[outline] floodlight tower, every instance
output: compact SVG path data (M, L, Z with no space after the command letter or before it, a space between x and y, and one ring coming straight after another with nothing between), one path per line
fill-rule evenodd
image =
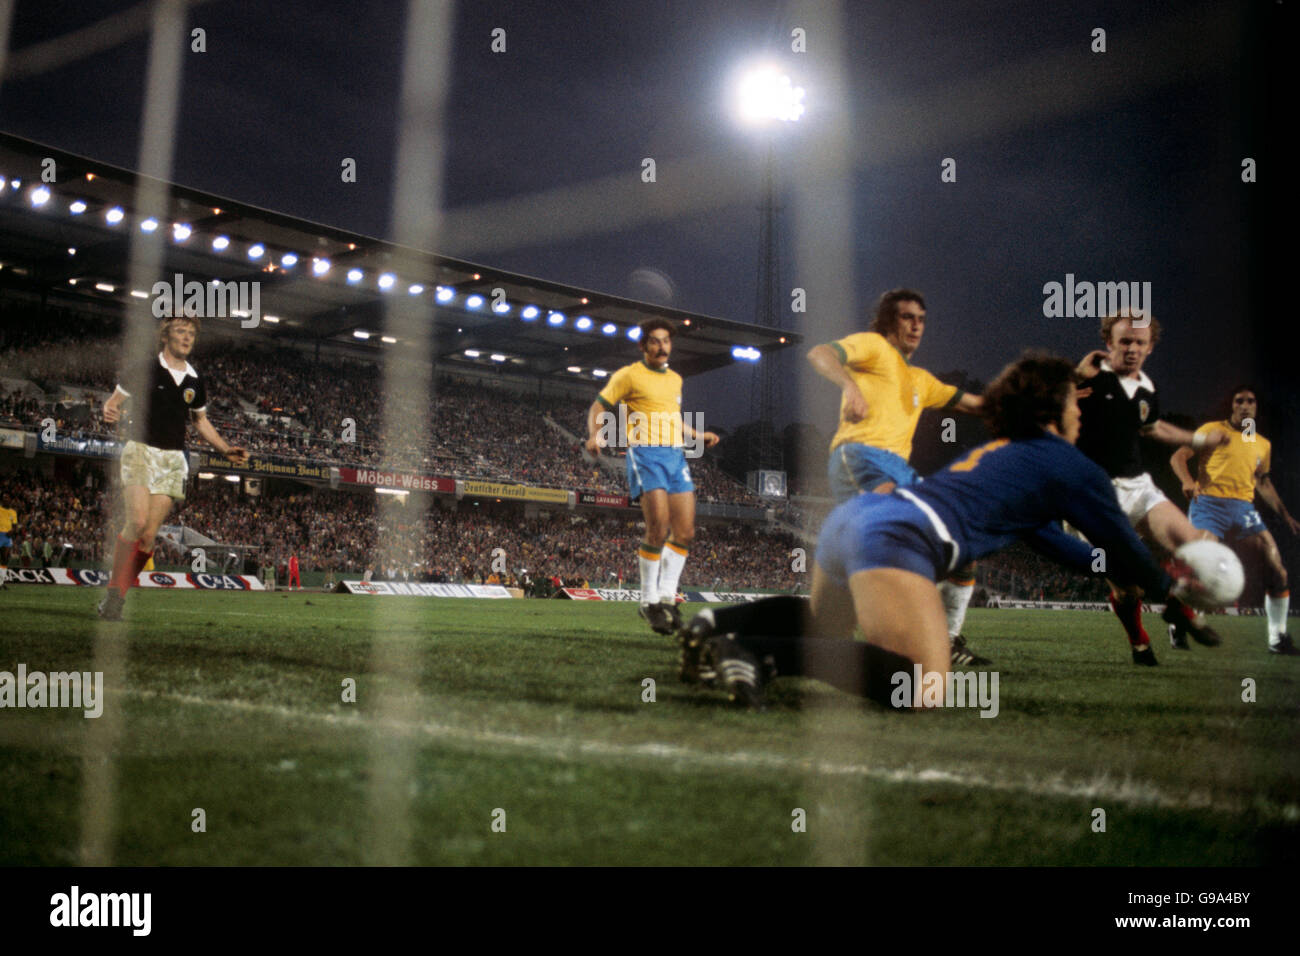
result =
M793 84L790 77L771 66L763 65L744 72L738 85L739 117L743 124L761 130L767 148L764 169L764 201L760 209L760 234L756 297L756 321L760 326L782 329L782 313L777 304L780 296L780 262L778 241L775 160L775 136L781 127L798 121L804 112L805 90ZM751 392L751 412L755 415L757 429L751 440L750 467L783 469L783 454L775 435L774 424L779 385L771 358L760 359L755 391Z

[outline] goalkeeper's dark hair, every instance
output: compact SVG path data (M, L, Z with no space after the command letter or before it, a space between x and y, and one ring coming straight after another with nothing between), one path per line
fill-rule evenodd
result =
M1023 353L1018 360L1005 367L984 392L982 417L995 438L1018 439L1037 437L1048 424L1061 422L1070 387L1078 382L1074 366L1066 360L1047 352L1030 350Z

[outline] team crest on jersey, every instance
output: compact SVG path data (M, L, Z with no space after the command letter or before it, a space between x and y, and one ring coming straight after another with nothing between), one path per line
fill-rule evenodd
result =
M1150 406L1147 400L1139 400L1139 411L1140 421L1145 422L1147 421L1150 411Z
M192 403L195 397L195 390L192 388L186 388L183 393L183 399L186 404Z

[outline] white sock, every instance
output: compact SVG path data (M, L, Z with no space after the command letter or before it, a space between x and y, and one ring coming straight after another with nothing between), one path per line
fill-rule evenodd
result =
M687 558L687 552L674 542L667 542L662 553L661 566L659 577L659 598L660 602L675 604L679 580Z
M1279 645L1281 635L1286 633L1287 618L1289 607L1289 590L1283 592L1283 596L1275 597L1266 594L1264 603L1266 613L1269 645Z
M960 585L946 580L939 583L938 587L944 604L948 625L948 633L951 640L961 634L968 606L974 590L974 585Z
M651 553L643 544L638 553L638 560L640 575L640 604L644 606L656 601L659 590L659 583L662 561L659 553Z

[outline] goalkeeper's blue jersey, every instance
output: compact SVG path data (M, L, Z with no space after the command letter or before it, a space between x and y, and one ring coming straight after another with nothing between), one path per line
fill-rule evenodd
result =
M934 511L956 547L955 564L976 560L1021 539L1044 555L1084 573L1101 573L1099 557L1104 558L1104 575L1123 585L1139 584L1150 598L1162 601L1173 581L1157 564L1120 509L1110 479L1099 466L1061 437L1046 432L1029 440L997 440L984 444L916 486L896 492ZM1064 519L1086 536L1090 544L1066 533L1058 523Z

